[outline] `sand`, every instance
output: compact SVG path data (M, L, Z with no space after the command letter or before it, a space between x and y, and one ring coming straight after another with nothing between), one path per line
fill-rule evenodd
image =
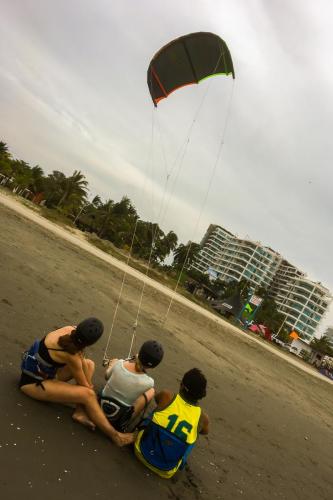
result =
M24 207L18 212L17 203L6 197L0 196L0 288L1 340L0 371L1 375L0 492L3 499L25 498L72 499L108 498L113 495L146 500L176 498L232 499L236 498L257 499L283 498L288 499L330 499L333 495L333 461L332 430L333 386L306 365L273 347L248 336L206 312L202 314L196 306L181 298L174 302L166 324L162 327L161 320L167 310L169 298L160 284L155 289L147 284L140 313L136 344L147 338L157 338L163 343L166 352L165 361L154 372L157 388L166 387L176 391L183 372L196 365L205 372L209 381L207 398L202 402L211 419L211 432L208 438L201 437L189 460L189 467L174 480L168 481L157 478L136 461L130 448L119 450L98 432L92 433L71 421L71 408L36 402L25 397L17 388L21 352L36 338L57 327L75 323L86 316L95 315L101 318L109 330L123 275L123 265L86 243L83 239L52 224ZM110 342L110 356L126 356L129 348L133 323L137 314L142 283L139 274L135 271L127 276L115 327ZM104 339L88 352L98 365L95 380L97 388L102 384L103 369L101 363L108 333Z

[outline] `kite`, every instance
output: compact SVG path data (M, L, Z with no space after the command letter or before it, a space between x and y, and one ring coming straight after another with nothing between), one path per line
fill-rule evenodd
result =
M150 63L147 74L147 81L149 89L153 102L156 108L159 101L167 97L176 90L187 85L196 84L209 77L219 75L232 75L233 79L235 76L232 59L228 48L225 42L218 36L212 33L206 32L198 32L183 36L172 41L160 49L154 56Z

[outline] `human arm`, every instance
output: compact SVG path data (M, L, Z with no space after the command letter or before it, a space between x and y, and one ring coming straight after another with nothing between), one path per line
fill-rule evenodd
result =
M110 360L108 364L107 368L105 372L105 380L108 380L110 377L112 373L113 368L115 364L118 360L117 358Z
M91 388L91 385L87 379L86 374L85 374L83 365L84 363L84 359L82 359L79 353L75 355L68 355L67 358L67 364L70 369L72 376L75 380L77 384L85 387Z
M164 409L171 401L174 397L174 393L168 390L163 390L155 394L155 401L157 405L157 409L160 410Z
M200 417L199 424L199 434L206 435L209 433L209 419L208 415L204 412L202 412Z

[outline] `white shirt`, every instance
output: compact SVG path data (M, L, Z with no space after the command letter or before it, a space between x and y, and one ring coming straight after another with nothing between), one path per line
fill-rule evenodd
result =
M131 372L124 367L124 360L118 360L112 368L111 370L111 374L102 392L102 396L115 398L115 399L124 404L130 406L134 403L139 396L154 386L154 380L145 373L137 373Z

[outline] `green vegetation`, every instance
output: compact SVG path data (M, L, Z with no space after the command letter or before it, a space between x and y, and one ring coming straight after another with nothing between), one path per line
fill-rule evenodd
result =
M333 350L331 346L330 345L330 338L325 335L318 339L316 338L312 340L311 344L310 344L312 348L322 354L326 355L333 356Z
M282 328L278 335L278 338L282 341L286 343L289 343L290 341L290 336L289 338L290 333L290 329L286 328Z
M277 309L277 305L274 299L264 296L263 302L257 313L256 317L256 321L265 324L269 329L273 331L277 331L283 322L284 317ZM285 331L281 330L280 334L283 335Z
M177 281L181 285L188 279L188 275L201 275L202 282L208 282L208 276L188 270L188 265L192 263L200 247L197 243L190 242L186 245L181 244L177 246L178 237L172 230L165 234L158 224L141 220L131 200L126 196L117 202L109 198L104 202L99 195L89 201L88 196L89 189L87 180L81 172L76 170L70 177L59 171L55 171L47 175L40 166L32 167L24 161L13 159L6 144L0 141L0 185L22 196L22 200L30 209L39 206L40 214L53 222L63 226L76 227L84 231L87 239L90 243L119 260L127 262L131 248L130 266L172 289L176 287ZM211 310L200 297L193 297L186 289L179 287L178 292ZM167 266L164 261L170 254L174 256L173 264Z
M257 295L263 299L263 301L258 309L258 311L255 316L255 322L263 324L273 331L277 331L283 322L284 317L279 311L278 313L277 305L273 298L269 297L265 288L261 287L254 289L250 282L244 278L237 282L236 280L227 282L216 280L211 286L211 287L215 294L220 299L227 299L236 295L238 295L244 303L253 294ZM289 334L288 330L281 329L280 335L284 336Z
M54 209L50 209L46 207L42 207L40 212L43 217L44 217L51 221L63 226L69 226L74 227L73 221L67 217L62 213L59 211ZM30 209L30 203L28 206L29 206Z
M165 259L177 249L178 237L172 230L165 234L157 223L141 220L131 200L125 195L118 203L111 199L104 201L97 195L89 202L88 197L89 190L87 181L83 173L75 169L72 175L66 176L63 172L55 170L47 176L39 165L32 167L26 162L12 158L6 143L0 141L0 184L27 199L43 205L42 215L49 219L62 225L69 225L76 226L88 233L94 233L101 240L110 242L126 254L132 248L131 254L152 266L164 268L163 263ZM93 242L101 247L101 242ZM179 245L181 251L184 245ZM121 252L116 256L121 258ZM193 252L189 256L189 263ZM177 268L180 263L177 259Z

